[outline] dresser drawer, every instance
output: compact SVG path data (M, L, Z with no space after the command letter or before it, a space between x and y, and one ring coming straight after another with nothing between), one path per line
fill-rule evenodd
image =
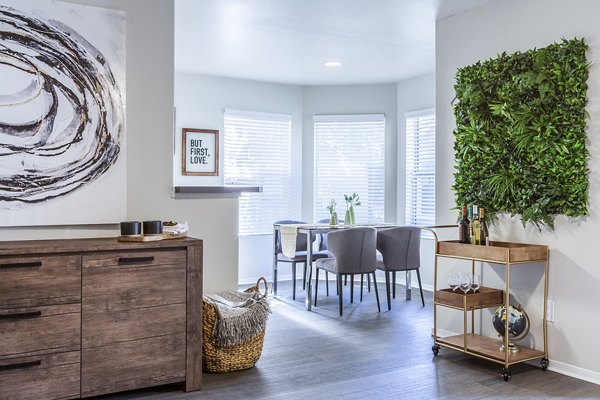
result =
M186 251L164 251L162 252L153 252L106 254L83 256L83 280L82 284L83 302L83 313L86 318L92 314L115 312L173 304L186 303Z
M83 263L86 268L94 268L112 266L133 267L137 266L142 267L146 266L167 265L171 265L176 264L181 265L185 265L187 258L187 254L186 250L157 250L155 251L141 251L119 252L101 252L83 256Z
M81 304L67 304L63 305L0 310L0 357L19 355L30 355L80 350L81 318Z
M79 398L80 390L80 351L62 353L31 357L7 358L9 359L0 358L0 400L38 400Z
M160 336L166 336L174 334L186 334L186 303L179 303L146 308L98 313L85 312L83 316L82 333L82 348L88 348L102 346L112 343L122 342Z
M81 256L45 256L41 257L0 258L0 309L79 302L81 298Z
M81 390L84 397L151 386L185 381L186 372L186 333L155 337L118 343L82 350L82 381Z

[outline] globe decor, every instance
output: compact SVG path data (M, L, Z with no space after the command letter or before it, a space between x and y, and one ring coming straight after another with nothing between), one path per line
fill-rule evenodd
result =
M508 316L509 326L508 330L509 336L508 349L512 354L521 351L511 340L519 340L525 337L529 331L529 319L527 315L520 305L515 307L511 305L509 307L509 318ZM504 338L506 326L506 306L500 306L495 311L492 318L492 324L500 336ZM505 352L505 346L503 343L499 350Z

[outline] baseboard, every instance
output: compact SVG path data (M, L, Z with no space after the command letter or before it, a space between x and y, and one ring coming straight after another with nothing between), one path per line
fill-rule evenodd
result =
M550 361L548 369L555 372L575 378L599 385L600 385L600 373L575 366L565 363L557 361L550 359ZM539 365L539 361L538 363L533 365Z

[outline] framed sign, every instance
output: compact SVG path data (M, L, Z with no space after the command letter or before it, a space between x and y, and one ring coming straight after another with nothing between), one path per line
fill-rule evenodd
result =
M203 176L218 176L218 153L219 145L218 140L219 130L217 130L182 128L182 175Z

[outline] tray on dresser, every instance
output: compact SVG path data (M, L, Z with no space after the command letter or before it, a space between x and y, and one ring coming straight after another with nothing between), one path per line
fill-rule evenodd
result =
M185 238L188 235L185 233L181 234L165 233L154 235L144 235L122 236L118 236L118 241L125 242L145 242L165 240Z

